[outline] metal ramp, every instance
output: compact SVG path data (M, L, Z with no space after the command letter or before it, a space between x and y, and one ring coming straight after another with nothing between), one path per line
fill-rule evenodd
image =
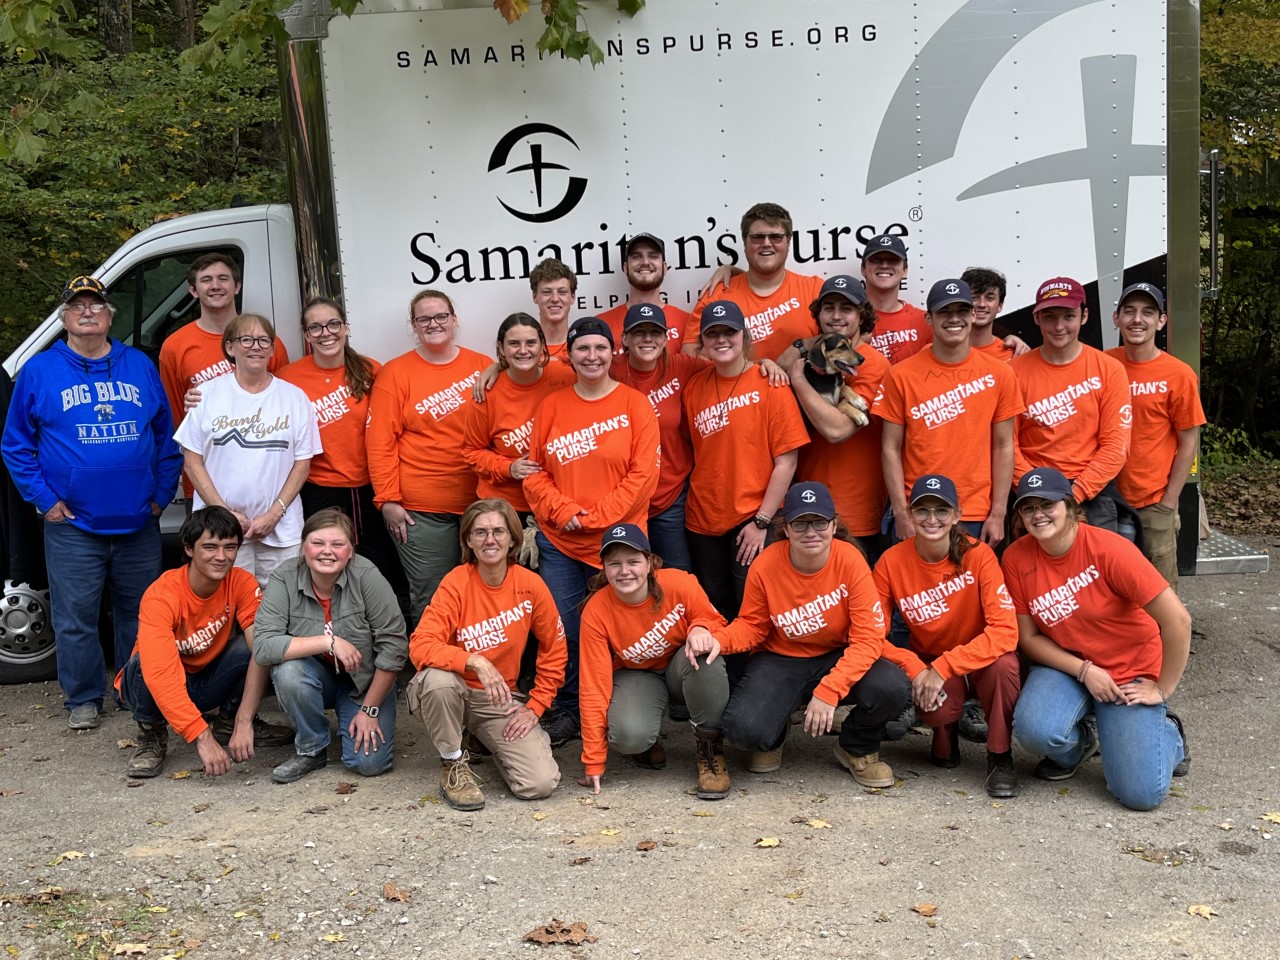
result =
M1208 539L1199 540L1195 575L1249 573L1266 573L1269 568L1269 555L1240 540L1210 528Z

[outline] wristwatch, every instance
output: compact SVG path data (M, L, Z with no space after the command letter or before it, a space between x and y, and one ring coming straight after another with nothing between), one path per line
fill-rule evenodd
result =
M361 704L360 710L371 718L376 719L378 718L381 709L377 706L373 706L365 704Z
M759 529L764 530L768 529L772 522L772 518L759 515L757 515L752 518L753 525Z

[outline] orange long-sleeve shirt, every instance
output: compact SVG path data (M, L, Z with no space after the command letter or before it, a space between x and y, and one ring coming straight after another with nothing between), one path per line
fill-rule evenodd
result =
M646 527L649 505L660 474L659 424L647 398L630 388L620 384L604 397L587 401L573 387L548 395L535 416L531 456L543 469L524 480L524 491L543 533L559 551L598 568L602 530L621 521ZM582 528L573 532L562 529L575 516Z
M187 692L187 675L201 671L225 650L236 624L247 631L254 623L261 595L257 580L247 570L233 567L210 597L199 597L190 586L187 566L164 572L144 593L140 603L136 648L146 688L170 725L188 742L192 742L209 726Z
M815 695L829 704L837 704L881 655L888 625L869 570L860 549L844 540L834 540L825 567L813 574L802 574L790 563L789 544L785 540L765 548L749 568L739 617L716 634L725 654L761 649L789 657L815 657L843 647L842 657L815 690Z
M308 355L284 367L279 373L280 378L301 388L311 402L320 431L323 451L312 458L308 479L311 483L326 487L360 487L370 482L365 445L365 430L371 393L367 391L357 400L352 395L343 368L330 369L317 366L314 355ZM381 363L370 360L375 377L381 369Z
M948 558L933 564L920 556L912 538L892 546L878 561L872 575L884 610L896 605L910 629L910 650L886 644L883 656L899 665L911 679L931 665L944 680L968 674L993 663L1000 656L1017 648L1018 636L1017 621L1001 569L993 551L985 543L975 542L963 556L959 570Z
M547 395L573 384L576 378L572 369L566 364L555 362L546 364L539 381L528 385L516 384L504 370L487 394L484 403L472 403L467 406L463 445L463 455L478 477L476 495L481 498L497 497L507 501L516 510L523 513L530 510L521 482L511 477L510 468L515 461L529 453L535 413Z
M622 602L608 585L591 596L582 610L579 644L580 669L579 688L582 741L582 761L588 775L604 774L607 752L607 716L612 696L614 671L624 669L662 672L683 646L690 630L699 626L713 632L724 628L726 622L710 602L697 580L690 574L674 569L660 569L655 573L664 598L656 610L650 600L634 606Z
M1010 360L1026 409L1016 420L1014 485L1030 468L1052 466L1074 481L1082 499L1091 499L1118 475L1126 462L1132 416L1127 376L1121 363L1092 347L1082 344L1080 355L1068 364L1052 364L1043 359L1040 348Z
M482 685L466 665L471 654L479 653L499 669L509 688L515 690L524 649L532 632L539 639L535 681L527 706L540 717L551 703L564 680L567 651L563 627L550 591L540 577L522 566L510 565L502 583L497 586L486 585L475 564L467 563L454 568L443 579L411 637L409 651L411 661L420 670L433 667L461 675L469 687L482 690Z
M446 364L429 363L415 349L390 361L382 369L373 387L365 440L376 505L395 501L411 511L460 514L475 500L476 478L462 454L466 407L472 403L470 387L492 360L476 352L461 347L458 355Z

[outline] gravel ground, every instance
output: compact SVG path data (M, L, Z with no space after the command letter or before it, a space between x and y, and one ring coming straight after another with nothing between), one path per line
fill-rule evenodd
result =
M1274 749L1280 675L1280 573L1185 579L1182 592L1196 620L1194 655L1176 700L1192 740L1193 770L1157 812L1129 813L1108 798L1096 760L1065 785L1031 779L1032 758L1017 753L1023 795L995 803L981 789L986 762L980 747L964 743L964 765L952 772L932 768L923 734L885 747L901 785L884 791L861 790L831 758L831 737L814 742L795 729L781 772L749 775L733 755L734 792L725 802L699 802L692 794L693 750L685 728L668 726L666 771L640 770L617 758L595 803L577 785L577 743L558 751L565 782L546 802L521 802L491 781L484 811L456 813L437 801L438 766L418 722L401 711L397 767L388 777L357 782L336 763L290 787L271 783L269 770L288 750L267 751L218 780L203 779L194 749L178 742L160 779L138 784L122 775L135 725L126 713L111 713L97 732L70 732L55 684L0 688L0 946L14 957L387 957L484 958L536 954L580 958L666 957L1264 957L1280 955L1275 879L1280 864L1280 783ZM541 947L522 943L523 934L553 919L586 923L595 943Z

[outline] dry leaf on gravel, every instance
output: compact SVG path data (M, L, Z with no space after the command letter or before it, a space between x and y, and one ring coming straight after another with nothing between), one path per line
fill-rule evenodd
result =
M196 813L201 813L206 811L210 808L210 804L206 803L202 803L194 806L192 811Z
M146 954L149 950L149 945L140 943L119 943L114 946L112 952L112 956L141 956Z
M392 902L410 902L412 898L412 894L399 888L392 881L387 881L383 883L382 891L382 895L385 900Z
M533 813L533 819L536 821L541 821L547 817L547 813L540 811Z
M343 781L338 783L335 789L335 793L342 795L346 795L353 794L358 789L356 783Z
M716 815L709 811L697 810L699 811L693 811L693 816L698 817L713 817Z
M591 862L592 857L588 856L582 856L573 859L569 862L571 866L579 866Z
M39 890L34 893L28 893L15 896L0 896L0 903L14 903L23 905L42 904L48 904L62 898L66 892L59 886L50 886Z
M1194 904L1189 906L1187 911L1189 915L1202 917L1207 920L1212 917L1219 916L1218 912L1210 906L1201 904Z
M597 937L588 933L588 924L584 922L568 922L553 918L548 924L535 928L524 935L523 940L545 946L556 944L578 945L597 942Z
M605 828L600 831L601 835L608 836L615 836L621 833L620 829L616 828Z
M796 900L802 898L804 894L804 889L784 894L783 895L783 899Z
M654 840L642 840L636 844L636 850L644 852L651 851L658 847L658 842Z
M20 789L14 788L4 788L0 790L0 797L6 798L22 794L24 792Z
M921 903L911 907L912 911L924 917L931 917L936 915L938 908L936 904L932 903Z
M759 837L754 842L754 846L762 848L770 848L779 847L781 843L780 839L773 837Z
M130 738L121 738L116 741L118 749L137 748L139 745L136 739Z
M180 771L176 771L171 774L170 778L174 780L188 779L191 774L191 770L182 770Z
M1268 813L1261 815L1259 819L1272 823L1280 824L1280 812L1268 812Z
M345 935L341 933L333 933L324 935L321 939L326 942L335 943L346 942L347 939Z

